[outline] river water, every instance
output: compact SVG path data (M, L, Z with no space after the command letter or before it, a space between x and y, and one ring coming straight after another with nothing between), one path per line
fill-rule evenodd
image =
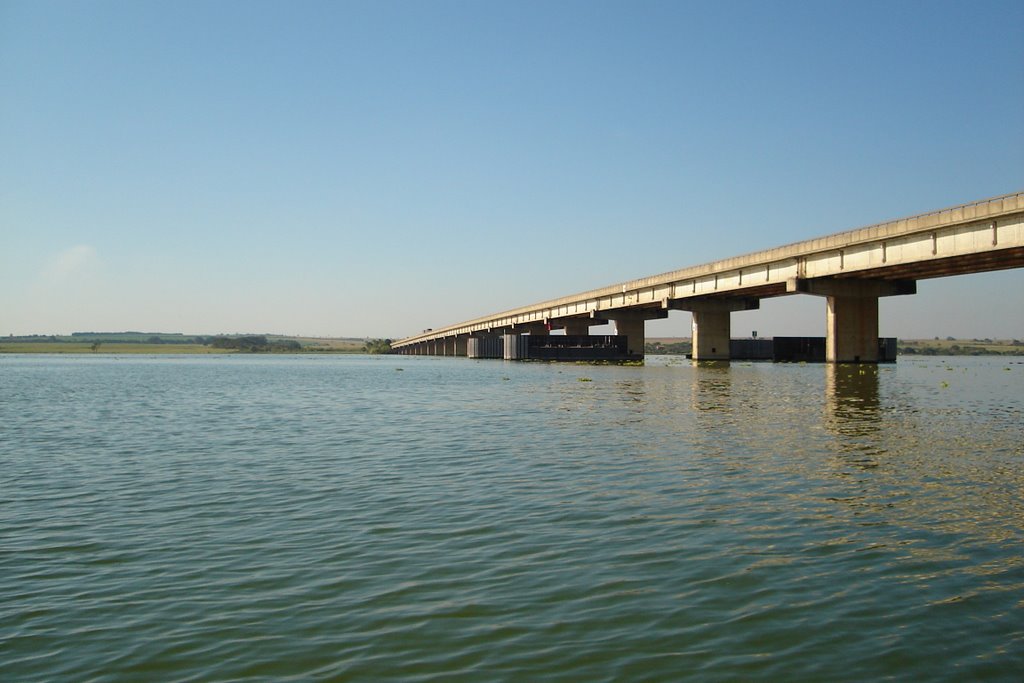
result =
M913 358L877 368L741 363L705 367L666 358L649 358L646 367L591 366L386 356L0 356L0 680L237 680L849 680L1021 680L1024 659L1024 358Z

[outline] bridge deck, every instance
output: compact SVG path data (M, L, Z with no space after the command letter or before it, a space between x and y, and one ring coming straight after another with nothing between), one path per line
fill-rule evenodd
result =
M392 346L397 349L422 342L482 332L577 318L611 319L631 313L642 316L674 307L687 299L764 298L780 296L795 292L792 282L800 280L833 279L914 280L1010 268L1024 267L1024 191L844 232L600 288L462 322L397 341Z

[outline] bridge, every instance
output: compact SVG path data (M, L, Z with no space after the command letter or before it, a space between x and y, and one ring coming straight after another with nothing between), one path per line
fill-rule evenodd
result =
M591 326L614 322L616 334L625 336L630 357L643 358L646 321L667 317L671 309L691 312L693 360L728 360L732 312L756 309L763 298L801 294L824 297L826 304L826 360L830 362L877 362L879 329L878 297L915 294L917 280L1024 267L1024 192L1018 192L635 280L543 302L431 330L392 343L394 352L411 355L466 355L470 339L486 339L505 334L545 335L562 328L567 335L587 335Z

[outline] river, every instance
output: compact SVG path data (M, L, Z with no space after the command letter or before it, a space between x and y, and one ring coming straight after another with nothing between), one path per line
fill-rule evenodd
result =
M231 680L573 681L774 680L1021 680L1024 659L1024 358L901 358L897 365L874 367L744 363L698 366L668 357L649 358L645 367L593 366L394 356L9 356L0 356L0 679L12 681Z

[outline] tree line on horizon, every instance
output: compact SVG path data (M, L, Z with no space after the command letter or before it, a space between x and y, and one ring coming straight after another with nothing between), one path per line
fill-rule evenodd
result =
M366 341L363 347L363 352L370 354L386 354L391 352L391 339L371 339Z
M5 341L16 342L47 343L75 343L90 342L128 344L209 344L214 336L188 336L177 333L143 333L135 332L113 333L91 333L75 332L70 335L10 335Z
M219 349L234 350L253 353L264 352L292 352L301 350L301 344L295 340L286 339L271 341L264 335L246 335L242 336L214 336L209 343L211 347Z

